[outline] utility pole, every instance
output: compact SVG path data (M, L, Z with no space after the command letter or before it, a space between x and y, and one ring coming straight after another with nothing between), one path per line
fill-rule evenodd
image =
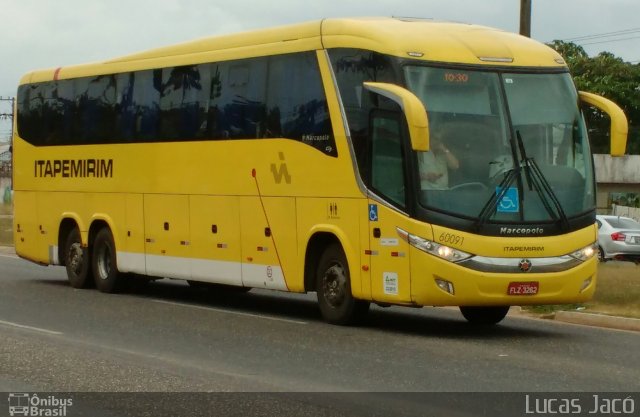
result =
M10 104L10 112L6 113L0 113L0 120L10 119L11 129L9 141L10 141L9 153L12 155L13 135L14 122L15 102L15 97L4 97L0 96L0 102L4 101L8 101ZM2 197L4 203L10 201L11 196L10 191L12 188L7 187L4 191L4 195ZM9 168L10 173L13 167L12 159L11 159L8 166ZM2 166L2 172L4 173L6 166Z
M13 136L14 122L14 118L15 98L13 97L4 97L0 96L0 101L8 101L10 104L10 112L8 113L0 113L0 120L10 120L11 127L10 134L10 138L11 140Z
M531 8L532 0L520 0L520 34L527 37L531 37Z

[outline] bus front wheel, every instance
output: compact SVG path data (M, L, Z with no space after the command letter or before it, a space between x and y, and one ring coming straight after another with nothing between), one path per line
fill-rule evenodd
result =
M64 259L68 280L72 288L88 288L92 283L90 260L90 254L87 246L83 248L79 230L76 227L69 232L65 242L64 253Z
M470 323L476 325L493 325L499 323L507 314L511 306L493 306L489 307L469 306L461 306L460 310L465 319Z
M122 283L122 276L117 269L115 245L112 234L108 228L102 228L97 234L94 240L93 246L92 267L96 286L101 292L112 293L119 291Z
M349 268L345 254L340 245L333 244L327 247L320 258L316 275L316 287L318 303L323 317L328 323L343 325L352 324L362 319L366 314L369 308L369 303L364 301L355 299L351 292Z

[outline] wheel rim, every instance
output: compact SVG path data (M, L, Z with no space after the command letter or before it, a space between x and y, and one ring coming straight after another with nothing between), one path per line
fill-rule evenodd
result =
M328 304L334 307L340 306L344 301L346 293L346 285L347 279L344 267L339 264L335 264L326 270L323 279L323 291L324 297Z
M97 255L97 268L100 279L105 280L109 277L111 269L111 251L106 245L102 247Z
M75 241L70 247L68 253L67 260L67 264L72 272L76 275L80 275L82 271L84 260L84 252L82 248L81 243Z

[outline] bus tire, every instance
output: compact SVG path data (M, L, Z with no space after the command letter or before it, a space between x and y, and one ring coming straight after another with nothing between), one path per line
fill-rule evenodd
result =
M65 241L64 252L64 261L68 280L71 287L76 288L87 288L93 285L91 266L91 256L88 248L82 246L82 244L79 230L75 226L69 233Z
M363 319L369 308L369 302L355 299L352 294L351 290L349 269L346 257L341 246L334 243L326 248L319 260L316 276L316 288L319 307L324 319L331 324L346 325L353 324Z
M510 306L492 306L488 307L470 306L460 306L460 310L465 319L470 323L474 325L495 325L504 319L510 308Z
M113 293L118 292L121 288L123 279L122 274L117 270L116 253L113 237L109 229L105 227L98 232L94 240L92 254L92 268L97 289L102 292L109 293Z

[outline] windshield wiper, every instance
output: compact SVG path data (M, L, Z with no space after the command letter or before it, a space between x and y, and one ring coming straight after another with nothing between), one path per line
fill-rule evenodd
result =
M522 162L524 165L525 176L530 190L535 190L548 213L555 221L560 220L562 229L568 231L569 225L567 216L559 200L533 157L527 157L525 147L520 132L516 130L516 137L522 158ZM553 205L552 208L549 199ZM555 213L553 209L555 208Z
M520 163L523 164L527 167L527 162L529 159L527 156L525 147L520 132L516 129L516 137L519 150L522 158ZM532 179L531 174L529 169L525 169L525 177L530 190L532 190Z
M529 190L531 191L535 190L549 215L556 221L560 221L563 230L567 230L569 226L568 218L561 204L541 170L533 157L527 157L526 150L520 132L516 130L516 137L521 156L521 160L516 167L509 169L501 182L497 188L497 192L493 194L483 207L473 227L479 232L481 227L487 222L507 193L513 182L519 177L522 170L524 170L524 174ZM520 203L520 210L525 209ZM524 186L520 179L519 185Z
M501 182L497 187L500 191L492 194L490 198L483 207L474 225L475 231L480 232L481 225L483 225L488 221L492 214L497 208L499 203L505 196L510 186L517 177L520 166L518 166L518 171L514 168L509 169Z

